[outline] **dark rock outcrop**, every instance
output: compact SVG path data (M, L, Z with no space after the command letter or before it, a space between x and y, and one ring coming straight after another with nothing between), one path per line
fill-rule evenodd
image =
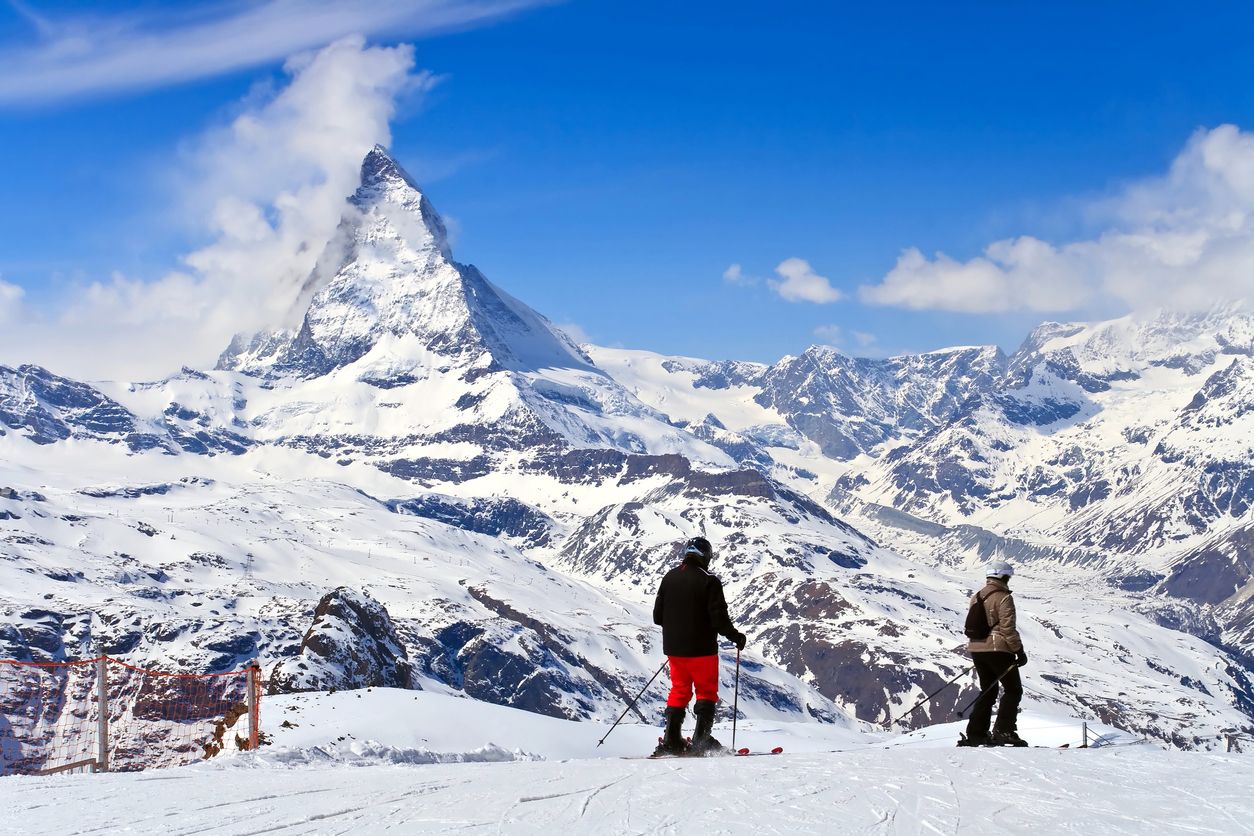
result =
M377 687L416 688L412 666L386 608L366 593L345 587L341 587L323 596L315 610L313 623L301 643L298 656L278 662L272 670L268 684L269 693Z

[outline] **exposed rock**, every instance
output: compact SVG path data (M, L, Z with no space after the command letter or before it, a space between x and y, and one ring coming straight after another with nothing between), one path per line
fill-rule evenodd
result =
M394 500L387 503L388 507L398 513L431 519L466 530L493 536L502 536L517 540L524 546L547 546L551 540L553 520L543 513L516 499L505 497L466 500L435 495L428 495L410 500Z
M268 684L269 693L374 687L416 688L412 666L386 608L364 592L341 586L324 596L314 610L314 621L301 643L298 656L278 662L272 670Z

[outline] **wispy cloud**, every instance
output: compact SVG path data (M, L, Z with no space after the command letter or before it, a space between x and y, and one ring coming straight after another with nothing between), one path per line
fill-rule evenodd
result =
M78 378L151 379L177 370L181 364L210 367L234 334L289 323L303 284L346 209L346 198L356 188L362 159L374 143L390 143L390 123L398 96L424 90L434 81L429 73L415 72L412 47L368 47L361 36L352 36L287 61L288 83L264 97L250 95L232 122L189 141L178 167L188 173L176 212L187 215L211 243L185 257L185 268L147 282L120 275L70 287L60 305L32 311L12 285L0 284L0 322L8 310L9 326L0 329L0 356L14 362L36 362Z
M1118 306L1131 311L1154 308L1203 309L1223 301L1254 300L1254 135L1229 124L1194 133L1164 176L1149 178L1123 187L1111 197L1087 208L1089 215L1103 220L1108 228L1095 238L1056 245L1029 235L993 242L977 257L960 261L940 252L929 258L915 248L907 249L880 282L859 288L859 297L867 303L908 308L978 313L1075 311L1094 306Z
M871 333L858 330L851 330L850 335L859 347L865 350L873 348L878 342L878 337Z
M547 0L264 0L256 3L231 0L181 5L174 10L146 13L77 15L63 18L37 14L25 4L9 1L35 30L35 43L0 45L0 104L40 104L68 98L155 88L273 63L300 51L316 48L350 34L413 38L484 24L525 8L544 4Z
M21 287L6 282L0 279L0 326L17 320L20 315L23 302L24 291Z
M824 344L837 348L843 348L851 342L856 346L859 352L874 351L879 340L875 335L859 330L851 330L846 334L845 330L839 324L818 325L812 333Z
M723 273L723 280L728 284L739 286L752 286L758 284L759 278L746 274L739 263L732 263Z
M829 279L816 273L808 261L798 258L787 258L774 269L782 280L768 280L768 286L785 300L791 302L808 302L818 304L825 304L837 301L843 297L843 293L831 285Z
M816 327L813 332L814 336L821 340L824 344L839 348L844 338L843 330L840 325L830 324Z
M575 342L580 345L589 344L594 342L589 334L581 325L571 322L555 324L555 327L563 332Z

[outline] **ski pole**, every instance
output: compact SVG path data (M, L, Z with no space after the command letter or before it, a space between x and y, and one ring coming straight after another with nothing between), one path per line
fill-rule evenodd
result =
M641 690L628 704L624 711L598 743L598 747L600 747L625 716L634 706L638 700L666 666L670 659L666 659Z
M734 695L733 722L732 751L736 751L735 741L736 739L736 727L738 711L738 685L740 665L740 649L737 650L735 676Z
M1006 675L1019 666L1016 664L1012 664L992 683L980 693L977 697L967 704L962 710L958 712L958 717L963 718L967 711L971 709L976 703L997 686Z
M924 697L909 710L888 723L889 730L894 725L912 714L942 691L947 688L969 672L974 665L970 665L938 688Z

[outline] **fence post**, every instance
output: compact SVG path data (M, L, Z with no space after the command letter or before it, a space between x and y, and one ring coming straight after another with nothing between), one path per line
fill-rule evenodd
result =
M252 660L247 669L247 692L246 696L248 717L249 751L255 751L258 746L259 736L259 706L260 668L257 660Z
M1087 727L1087 721L1082 721L1082 733L1083 737L1081 745L1081 748L1088 748L1089 744L1089 737Z
M96 660L97 672L97 692L98 728L97 769L102 772L107 772L109 768L109 719L107 657L102 655Z
M1232 753L1233 739L1233 735L1229 734L1225 734L1226 747L1225 751L1228 753Z

